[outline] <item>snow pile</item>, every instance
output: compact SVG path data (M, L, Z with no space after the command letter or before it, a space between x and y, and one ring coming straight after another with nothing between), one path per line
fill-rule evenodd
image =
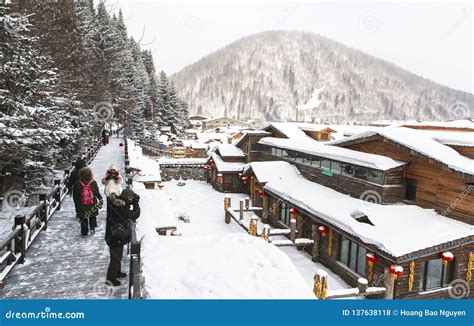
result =
M242 162L227 162L223 161L221 157L214 152L213 154L212 152L211 158L213 159L217 169L220 172L242 172L245 164Z
M143 183L134 182L133 189L140 197L140 201L141 215L137 223L138 228L137 229L139 238L147 234L153 237L157 235L156 228L161 227L173 227L177 225L177 221L175 217L175 210L169 197L163 190L149 189L145 189Z
M247 173L251 169L253 173L256 177L260 183L264 184L271 180L281 180L287 176L291 176L299 173L298 169L293 165L287 162L283 161L266 161L264 162L252 162L245 165L244 172Z
M246 234L225 234L197 237L155 237L150 241L145 242L143 250L147 251L147 257L143 261L143 272L147 297L153 299L315 299L313 293L286 254L274 246L256 237L252 237Z
M374 136L379 135L411 149L421 154L445 164L454 170L472 175L474 175L474 160L468 158L462 155L453 149L429 137L427 133L420 132L409 128L388 127L373 131L363 132L352 136L345 139L331 142L330 145L338 145L350 141Z
M334 146L325 145L325 143L320 143L309 138L311 140L303 142L301 140L293 138L289 139L268 137L260 139L259 144L273 146L284 149L292 150L318 156L325 158L332 159L353 164L367 167L383 171L398 167L405 164L405 162L397 161L384 156L366 153L352 150L345 148Z
M436 213L432 210L424 209L414 205L379 205L360 200L307 180L298 174L288 171L288 175L270 181L264 186L265 190L284 198L294 205L310 212L323 220L335 225L349 233L359 237L362 241L375 245L392 256L397 257L451 241L474 235L474 226L444 217ZM373 225L361 222L353 217L366 215Z
M128 151L130 163L130 167L140 170L134 180L140 182L156 182L161 181L160 167L158 162L154 160L143 155L141 147L135 144L134 140L128 140Z
M217 149L222 157L245 157L245 155L241 149L233 145L229 144L219 144L217 147Z

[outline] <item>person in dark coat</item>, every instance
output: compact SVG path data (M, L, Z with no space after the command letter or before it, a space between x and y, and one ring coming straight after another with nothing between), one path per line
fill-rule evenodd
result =
M80 157L76 161L74 165L74 168L69 177L68 183L67 184L67 188L69 193L72 194L74 190L74 185L79 182L79 170L87 166L87 161ZM76 214L77 216L78 206L76 200L74 200ZM75 198L73 195L73 199Z
M139 196L133 192L130 188L127 188L118 196L113 192L107 201L107 216L105 240L110 249L110 263L107 271L106 282L109 285L118 286L121 284L118 278L122 278L127 275L121 271L121 263L123 255L124 245L128 244L131 240L131 226L130 222L136 220L140 215Z
M81 228L81 234L84 236L88 235L89 231L93 234L97 225L97 217L99 210L103 205L103 199L96 181L93 178L93 174L91 168L85 167L79 170L79 181L74 186L73 195L74 201L77 205L76 213L80 220Z

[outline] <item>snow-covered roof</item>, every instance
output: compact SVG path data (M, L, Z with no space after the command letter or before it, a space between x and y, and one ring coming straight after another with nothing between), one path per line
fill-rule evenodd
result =
M172 165L176 164L182 165L191 164L189 165L198 164L205 164L208 160L208 158L174 158L162 157L157 161L162 165Z
M243 233L227 233L227 234L186 237L159 237L149 238L145 249L147 253L146 259L142 260L142 269L145 282L145 292L150 299L308 299L315 299L312 291L287 255L275 246L257 237L253 237Z
M372 125L391 126L409 126L418 127L416 126L425 127L451 128L457 128L461 129L468 128L474 129L474 121L467 119L460 119L462 120L440 121L429 121L407 120L378 120L373 122Z
M379 155L365 153L335 146L324 145L327 143L321 143L314 141L303 142L293 139L267 137L260 140L259 144L267 145L300 152L340 161L383 171L398 167L407 163L398 161Z
M223 161L221 157L214 152L211 155L211 156L215 163L216 167L219 172L239 172L243 171L243 170L245 163L239 162L227 162Z
M245 157L245 155L243 151L239 148L231 144L219 144L217 147L217 149L222 157Z
M359 238L366 243L376 246L394 257L399 257L441 244L467 237L474 236L474 226L448 218L442 216L430 210L413 205L383 205L375 204L354 198L308 180L303 177L296 171L284 169L277 178L273 178L264 185L265 190L284 198L298 207L305 210L327 222ZM362 215L366 215L373 225L355 220ZM262 162L268 169L272 169L274 162Z
M466 157L460 154L455 150L439 142L420 131L402 127L388 127L384 128L381 128L376 131L368 131L360 133L344 139L333 141L327 144L334 145L338 145L355 140L366 138L379 135L380 136L393 141L423 155L433 159L444 164L453 170L471 175L474 175L474 160Z
M251 169L253 173L256 177L260 183L264 184L272 180L282 180L286 177L294 175L299 173L298 169L293 165L287 162L283 161L267 161L263 162L253 162L246 164L244 168L244 172L247 173Z

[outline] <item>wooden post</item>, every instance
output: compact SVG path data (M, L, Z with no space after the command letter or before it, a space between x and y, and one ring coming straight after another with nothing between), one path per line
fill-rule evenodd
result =
M315 294L316 298L324 300L327 298L328 282L328 275L325 271L321 270L318 270L314 276L313 279L314 283L313 290L314 295Z
M39 194L39 201L42 202L42 206L39 212L39 220L44 223L43 230L46 231L47 229L49 210L48 204L47 201L47 195L45 194Z
M61 180L57 179L55 180L54 181L54 186L58 188L57 189L54 194L54 199L56 200L57 204L57 210L59 211L61 208L61 199L62 195Z
M258 219L256 217L252 217L250 220L249 229L248 233L253 236L257 236L257 231Z
M291 219L290 222L290 240L294 243L296 239L296 219Z
M358 287L359 293L363 294L367 292L368 286L368 280L364 278L360 278L356 281L358 282Z
M247 197L245 199L245 206L246 210L248 210L250 206L250 199L251 198Z
M21 255L18 261L21 264L23 264L25 260L27 243L25 228L26 217L24 215L22 216L15 216L14 221L14 227L20 226L20 231L19 233L20 241L15 241L15 253L21 253Z
M312 251L312 261L315 262L319 262L320 252L320 241L321 237L316 234L318 233L315 233L314 238L314 243Z
M0 197L0 212L2 212L3 202L4 198L2 197L4 196Z
M264 241L269 241L270 231L270 226L267 224L266 223L263 227L262 233L261 235L262 239L266 240Z
M240 199L239 206L239 220L240 224L242 224L244 216L244 200L242 199Z
M384 273L385 287L386 289L384 299L388 299L389 300L393 299L394 293L394 287L395 279L391 273L390 274L389 268L385 268Z
M263 197L263 209L262 220L264 223L268 223L268 209L269 211L268 202L268 198L265 194Z

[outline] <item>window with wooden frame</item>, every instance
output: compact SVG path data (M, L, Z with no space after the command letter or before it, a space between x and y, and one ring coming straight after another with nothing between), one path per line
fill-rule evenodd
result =
M281 203L280 208L280 221L289 227L291 218L290 214L290 211L291 207L285 203Z
M440 288L447 287L453 278L454 262L448 262L447 265L443 265L442 259L434 259L425 262L422 266L421 270L420 289L426 291Z
M358 274L365 277L366 262L365 257L367 252L365 248L354 242L342 236L341 235L340 242L339 261Z

